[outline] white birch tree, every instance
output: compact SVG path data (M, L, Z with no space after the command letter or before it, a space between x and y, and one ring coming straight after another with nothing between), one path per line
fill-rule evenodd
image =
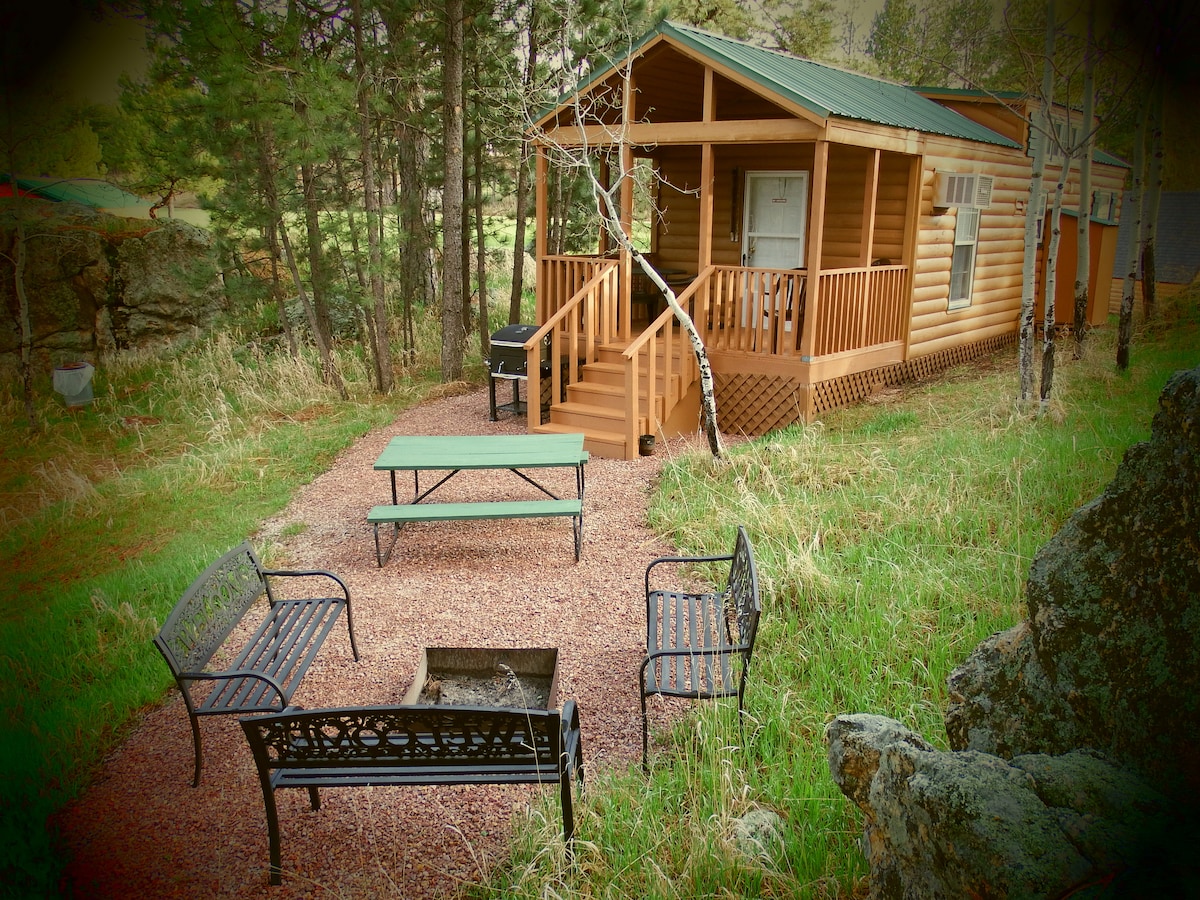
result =
M1031 178L1026 212L1018 357L1019 377L1019 397L1023 402L1032 399L1034 387L1033 357L1035 309L1036 304L1037 228L1042 205L1043 183L1051 131L1050 107L1053 91L1053 59L1055 40L1054 0L1048 0L1042 75L1040 107L1035 117L1036 126L1030 132L1034 147Z
M1074 359L1082 358L1086 336L1090 273L1090 222L1093 205L1091 186L1091 164L1095 141L1093 125L1095 98L1095 46L1095 0L1089 0L1087 7L1087 20L1083 84L1082 130L1084 134L1080 156L1079 198L1077 225L1077 259L1074 289L1073 321Z

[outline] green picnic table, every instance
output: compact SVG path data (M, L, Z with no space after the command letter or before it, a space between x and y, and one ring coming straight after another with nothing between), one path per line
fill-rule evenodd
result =
M450 436L400 436L392 438L373 466L375 470L389 472L392 504L372 507L367 522L373 526L378 564L383 567L392 553L402 525L409 522L561 516L572 517L576 562L580 559L582 543L582 505L585 487L584 466L589 458L582 433L553 433L545 434ZM460 472L472 470L509 470L547 496L543 499L433 503L425 500ZM530 469L574 468L576 477L576 498L560 498L529 474ZM410 470L414 476L412 501L400 503L396 473ZM393 525L392 541L384 549L380 535L380 525ZM421 473L434 474L436 482L422 491L420 480Z

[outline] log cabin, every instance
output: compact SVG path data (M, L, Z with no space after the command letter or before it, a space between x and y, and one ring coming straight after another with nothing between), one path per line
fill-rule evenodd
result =
M1021 304L1025 218L1032 173L1026 103L963 91L918 90L665 21L632 46L625 58L595 73L535 123L530 133L537 160L536 301L538 331L527 341L529 396L546 398L546 411L528 403L530 431L584 431L586 447L597 456L632 459L644 434L667 437L698 428L700 411L698 362L664 297L647 280L635 254L599 226L594 253L551 254L547 242L549 168L592 160L600 182L618 189L620 229L645 244L640 247L697 327L712 367L719 429L725 433L762 434L863 399L883 386L918 379L1016 342ZM1092 321L1105 320L1125 165L1099 154L1092 167L1092 188L1108 202L1092 225L1092 264L1104 289L1088 305ZM1067 282L1066 311L1074 275L1073 244L1065 226L1059 283ZM1071 169L1064 209L1078 203L1078 172ZM634 222L639 170L645 199L640 222ZM1046 187L1052 189L1062 158L1047 167ZM550 365L538 369L543 342L550 342Z

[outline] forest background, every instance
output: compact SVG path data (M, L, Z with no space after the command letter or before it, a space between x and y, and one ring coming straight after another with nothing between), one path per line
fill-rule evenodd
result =
M199 204L216 239L228 302L236 309L262 311L264 328L282 332L294 354L306 343L319 354L325 379L339 381L329 348L348 334L361 342L378 392L389 393L414 352L417 316L439 319L442 380L460 379L468 344L485 354L489 334L499 326L520 320L533 286L523 250L531 246L531 176L525 126L588 73L618 57L657 20L666 17L785 51L907 83L1035 94L1043 77L1046 0L953 0L944 4L914 0L676 0L454 0L438 4L392 0L215 4L186 0L53 0L11 8L3 27L5 96L0 131L0 169L19 175L103 178L148 199L159 218ZM1190 89L1200 81L1190 43L1196 13L1182 0L1075 0L1055 6L1054 99L1079 104L1085 51L1096 60L1097 147L1157 166L1156 182L1169 190L1200 186L1200 171L1188 149L1197 144L1197 118L1185 113ZM588 179L570 170L554 173L546 243L552 253L593 250L599 222ZM507 297L488 287L498 264L511 268ZM113 91L113 67L125 69Z

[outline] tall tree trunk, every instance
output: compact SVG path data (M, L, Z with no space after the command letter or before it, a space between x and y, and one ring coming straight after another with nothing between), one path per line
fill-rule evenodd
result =
M1088 325L1087 309L1090 292L1090 221L1093 204L1091 185L1091 161L1095 141L1093 124L1095 95L1094 76L1095 57L1094 36L1095 0L1089 0L1084 64L1082 130L1085 136L1080 153L1080 189L1077 224L1077 251L1073 316L1074 359L1082 358Z
M401 314L400 333L402 363L406 365L412 362L415 355L415 332L413 311L414 301L412 293L406 288L409 280L407 263L409 256L403 251L409 242L406 238L404 223L404 214L399 187L399 175L397 169L402 153L397 153L397 161L391 168L392 187L395 200L396 229L399 241Z
M280 250L277 234L279 229L276 223L270 223L264 230L265 239L269 249L271 272L271 293L276 302L280 323L288 345L290 357L296 358L300 355L295 333L287 307L286 298L279 272Z
M443 151L444 159L442 215L443 233L441 322L442 326L441 375L444 382L460 380L462 373L464 338L462 317L463 275L462 261L463 161L463 0L447 0L445 7L445 38L443 50Z
M508 324L514 324L520 322L524 279L524 273L526 217L530 184L530 168L531 142L522 137L515 190L515 224L513 248L514 252L512 275L512 287L509 300ZM523 78L524 95L527 99L532 96L540 45L540 38L538 32L537 2L531 2L529 6L528 47Z
M330 344L323 334L321 334L315 305L309 302L294 253L285 227L281 222L279 232L286 260L302 303L309 315L310 326L314 334L314 338L322 365L323 378L327 384L333 385L342 400L348 399L348 394L344 383L333 362Z
M279 203L275 181L274 142L271 130L263 130L258 135L260 143L260 167L263 174L263 185L264 199L283 250L284 257L302 306L306 312L322 366L322 379L335 388L342 399L348 399L346 387L333 361L330 343L320 328L316 309L306 292Z
M1144 109L1136 128L1133 167L1133 182L1129 201L1134 217L1130 230L1131 242L1119 316L1116 363L1118 370L1125 371L1129 365L1135 288L1140 260L1144 191L1145 141L1148 111ZM1131 211L1123 208L1122 216Z
M389 338L388 315L382 270L383 266L379 224L380 216L370 104L369 80L363 47L363 32L361 0L352 0L355 66L357 83L358 125L365 211L367 222L370 292L373 308L376 387L382 393L390 393L394 386L394 380Z
M1069 175L1071 156L1066 154L1055 189L1050 217L1051 222L1046 264L1043 324L1043 337L1041 379L1039 397L1043 409L1048 402L1052 388L1055 362L1056 336L1057 255L1061 238L1061 209L1065 183Z
M1034 391L1034 327L1036 306L1037 234L1038 213L1041 208L1045 164L1050 137L1050 106L1052 101L1053 73L1052 65L1055 41L1054 3L1050 0L1047 4L1047 15L1040 108L1030 132L1035 143L1028 203L1026 213L1018 362L1019 368L1019 396L1022 401L1031 399Z
M315 324L327 346L332 346L332 322L328 301L328 276L325 263L322 232L319 220L319 205L315 173L312 163L306 162L300 165L305 225L308 247L308 257L313 309L315 314Z
M476 280L478 299L478 324L481 356L484 361L488 360L490 337L488 282L487 275L487 251L485 241L484 198L483 183L484 157L484 141L478 116L474 127L475 135L473 150L474 163L473 190L476 255Z
M1153 94L1151 114L1152 122L1149 130L1150 152L1145 188L1146 194L1145 213L1143 224L1145 240L1142 252L1142 287L1144 320L1148 322L1155 316L1157 292L1156 249L1157 223L1160 205L1162 182L1164 81L1160 78Z
M18 314L20 326L20 364L22 387L22 402L30 429L36 431L39 427L33 400L33 383L32 354L33 338L29 300L25 278L27 259L27 243L28 237L21 204L20 194L16 182L12 179L13 196L16 210L12 257L14 265L14 287L18 302Z

